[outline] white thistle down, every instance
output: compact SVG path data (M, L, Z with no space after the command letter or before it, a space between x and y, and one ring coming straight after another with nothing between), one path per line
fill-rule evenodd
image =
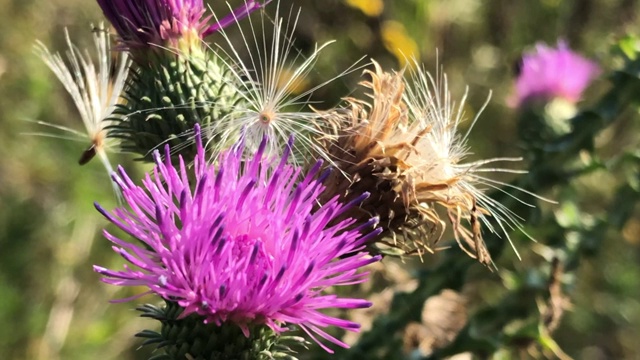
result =
M44 44L38 41L35 51L63 84L75 104L85 128L85 133L65 127L39 121L40 124L68 132L74 136L64 138L84 141L89 140L91 144L81 157L79 163L83 164L89 161L93 156L97 155L110 175L113 170L106 153L106 149L110 146L105 128L112 123L112 115L124 86L130 63L126 53L120 52L116 64L115 75L112 80L110 73L112 65L110 47L110 37L108 31L101 25L93 30L93 36L97 54L97 70L88 52L81 52L71 41L68 32L65 28L65 37L69 49L65 52L68 65L60 53L51 53ZM52 136L54 135L40 133L38 135Z
M482 240L479 220L490 231L498 235L504 234L511 244L516 254L519 255L508 234L509 230L518 229L528 236L521 223L523 220L509 208L485 194L479 186L496 190L504 193L527 206L534 206L501 189L508 187L542 200L550 201L519 187L485 177L481 173L496 172L522 174L527 171L488 167L486 165L498 162L510 162L523 160L519 158L500 157L467 163L461 163L469 153L466 145L469 134L489 100L482 107L463 136L458 133L458 126L463 120L463 108L467 95L467 90L458 105L451 98L446 75L442 74L433 76L416 64L415 69L411 70L407 87L404 96L412 126L425 130L419 140L412 144L416 150L406 160L415 170L414 174L408 174L408 184L425 183L442 185L442 190L434 192L438 198L436 201L446 207L451 221L454 227L454 234L462 249L485 264L491 261ZM460 222L463 218L471 223L471 231L461 228ZM488 218L493 218L500 232ZM461 240L473 249L469 251Z
M272 22L263 12L259 24L248 17L250 31L240 30L240 35L248 53L248 61L244 60L240 50L225 30L219 30L227 44L228 49L218 46L222 54L221 58L231 75L233 85L242 98L231 114L217 121L203 132L210 134L210 138L222 139L210 145L214 155L238 140L240 134L244 134L247 151L255 151L265 135L270 139L266 153L277 157L285 147L289 138L293 134L296 138L292 160L295 164L301 164L308 160L310 154L330 160L316 139L325 135L318 125L323 121L322 117L311 109L307 100L313 92L342 76L354 70L354 66L322 83L298 94L294 93L296 89L303 85L318 59L320 51L332 42L317 46L309 56L304 57L294 49L292 33L298 23L300 11L294 14L292 10L286 19L277 14ZM265 35L266 23L273 23L273 38L269 41ZM256 31L256 25L262 27L262 35ZM276 13L280 14L279 3Z

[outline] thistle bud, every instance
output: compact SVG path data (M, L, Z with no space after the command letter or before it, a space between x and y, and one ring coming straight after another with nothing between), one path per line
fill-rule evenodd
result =
M122 48L132 54L135 65L130 72L124 95L126 102L114 112L121 119L110 127L108 136L122 140L122 149L127 152L138 153L144 160L151 161L153 150L164 144L170 144L174 152L193 157L195 153L195 146L185 138L196 123L207 127L227 115L239 97L232 84L235 79L229 76L218 55L208 50L203 37L237 21L265 4L250 0L226 17L210 25L213 15L207 15L202 0L147 0L134 2L121 0L98 0L103 12L117 30Z

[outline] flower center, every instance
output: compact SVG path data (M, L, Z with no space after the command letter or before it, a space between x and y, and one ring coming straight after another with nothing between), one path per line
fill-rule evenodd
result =
M259 121L263 124L268 125L275 119L275 115L273 112L269 111L264 111L259 113Z

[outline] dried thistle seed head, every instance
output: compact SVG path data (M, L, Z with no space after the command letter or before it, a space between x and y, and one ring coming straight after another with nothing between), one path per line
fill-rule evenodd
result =
M349 217L365 219L373 215L379 216L384 232L372 246L387 254L422 254L436 250L435 246L444 233L447 220L459 245L466 253L487 265L492 262L482 238L481 225L493 232L497 231L487 218L491 217L508 238L505 227L522 229L517 216L509 209L483 193L476 185L493 188L510 185L481 176L481 172L520 172L506 169L482 168L487 164L499 161L514 161L520 159L496 158L465 164L461 162L467 154L466 141L468 135L458 135L458 125L463 119L462 109L466 94L458 106L451 100L445 75L433 77L418 66L406 79L402 73L386 73L375 63L375 71L366 71L371 80L362 83L369 91L370 103L354 99L347 99L349 107L324 114L335 124L335 138L328 137L324 144L340 171L334 174L326 193L326 200L338 194L347 201L364 192L368 192L372 195Z
M408 108L410 121L429 130L416 145L418 155L416 163L412 163L417 175L414 179L413 195L418 203L427 202L445 209L456 240L464 251L484 264L489 265L492 261L482 238L482 228L507 238L518 256L518 252L511 241L508 231L516 229L529 236L524 230L519 216L506 206L485 194L482 188L493 189L504 193L522 204L534 207L516 196L506 192L503 188L510 188L542 200L550 201L519 187L482 175L486 173L504 173L521 174L527 172L513 169L486 166L493 163L520 161L520 158L499 157L465 163L464 161L469 152L466 144L468 137L489 99L483 106L472 121L466 133L462 134L458 133L458 127L464 118L463 109L467 94L466 90L458 105L451 97L446 75L440 72L433 76L417 64L412 71L404 98ZM431 185L431 189L424 188Z
M383 253L397 255L416 254L421 255L426 251L433 252L433 244L440 238L444 226L437 213L429 204L420 204L413 190L425 187L415 183L415 172L410 163L417 144L428 130L418 124L409 122L408 109L403 99L405 85L402 73L384 73L377 63L374 71L365 71L372 80L360 83L369 90L370 104L350 97L347 108L334 110L323 115L334 125L335 136L327 137L323 145L340 171L334 172L327 183L326 200L338 194L347 202L367 191L372 195L347 216L357 219L365 219L375 214L380 217L381 225L386 231L372 246Z

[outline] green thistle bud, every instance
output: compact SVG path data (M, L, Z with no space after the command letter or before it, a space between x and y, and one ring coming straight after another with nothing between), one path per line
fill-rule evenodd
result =
M216 61L210 58L203 39L266 5L266 2L250 0L219 20L214 14L207 14L203 0L171 1L147 0L132 2L124 0L98 0L99 5L118 33L121 47L129 52L137 67L131 70L124 96L126 102L114 112L115 117L123 116L115 121L115 125L109 127L108 137L121 139L123 150L142 155L143 159L150 160L150 152L161 144L170 143L175 150L181 150L193 157L193 146L180 145L187 142L178 139L191 130L196 123L205 126L227 114L236 97L226 86L225 75ZM216 23L209 23L212 18L216 19Z
M188 158L193 158L195 151L195 142L185 140L197 122L208 129L216 121L228 115L239 100L229 77L218 59L214 57L178 56L173 55L158 58L147 66L140 66L131 72L126 90L123 95L125 102L116 109L114 113L118 118L115 124L110 126L108 136L121 139L122 150L141 155L144 160L151 161L151 152L159 146L168 143L178 153L184 154Z

